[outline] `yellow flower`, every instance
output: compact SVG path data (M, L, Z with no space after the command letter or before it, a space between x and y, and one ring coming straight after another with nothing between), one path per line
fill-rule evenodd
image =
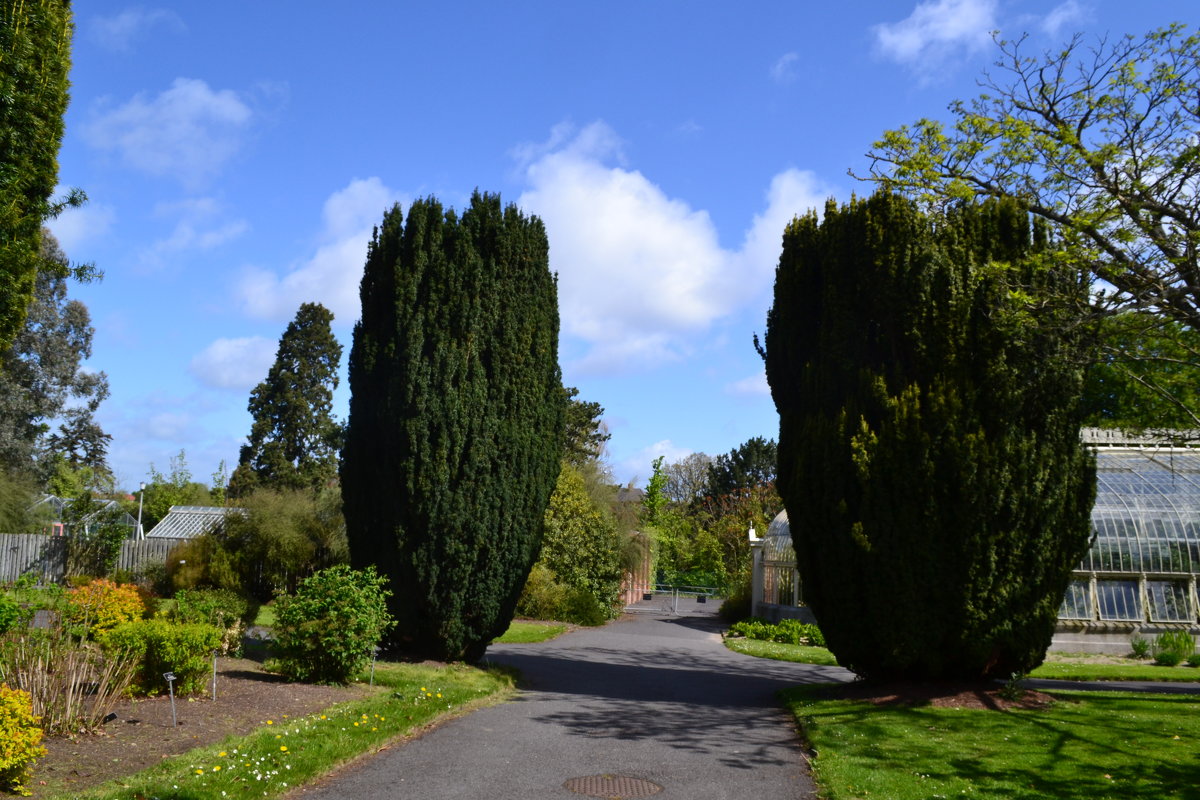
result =
M266 723L268 725L272 725L274 724L272 720L267 720Z
M421 687L420 691L422 692L426 692L427 691L426 687Z
M436 697L440 699L441 697L442 699L442 695L439 691L439 693L437 693Z
M195 774L203 774L203 769L196 769L195 772Z
M213 771L219 771L223 768L219 765L214 765L216 766L212 767Z
M357 721L352 724L355 726L359 726L359 721L358 723Z
M289 749L285 746L280 745L280 750L281 752L285 752Z
M323 714L321 714L319 718L323 720L327 719L327 716Z

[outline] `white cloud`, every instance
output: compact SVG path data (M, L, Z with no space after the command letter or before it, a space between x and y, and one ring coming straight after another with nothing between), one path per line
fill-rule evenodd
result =
M105 49L120 52L128 51L133 41L156 27L162 27L176 33L184 31L186 27L178 14L170 10L133 7L111 16L96 16L91 18L88 25L88 32L90 39Z
M274 361L278 343L262 336L239 338L222 338L214 341L190 361L189 372L204 384L216 388L246 391L252 388L264 379Z
M100 113L84 127L84 135L90 144L100 149L116 151L126 165L152 175L174 177L188 184L196 184L219 171L240 149L253 118L251 107L237 92L228 89L213 91L204 80L177 78L169 89L151 98L141 92L122 105Z
M583 373L612 372L680 359L691 352L690 341L716 320L761 297L771 284L784 225L794 215L822 205L829 192L810 174L791 169L772 180L766 210L756 217L739 251L723 250L710 215L670 196L639 172L604 163L620 156L619 141L609 126L597 121L569 140L556 128L551 140L553 147L525 147L520 153L537 155L526 168L528 187L517 203L544 220L551 244L551 267L558 273L561 320L564 332L587 342L591 350L572 369Z
M106 235L116 220L116 212L113 207L102 204L88 204L77 208L67 208L56 218L48 221L47 225L58 240L64 252L73 260L89 261L84 245Z
M170 255L183 252L209 250L238 237L249 229L248 223L243 219L222 220L223 209L218 201L211 198L191 198L178 202L158 205L155 209L155 216L168 218L176 217L177 221L171 233L165 238L157 241L142 251L142 262L151 265L157 265Z
M1042 20L1040 26L1043 32L1052 37L1058 37L1062 35L1063 29L1071 25L1085 21L1090 17L1090 12L1076 0L1067 0L1053 9Z
M909 17L899 22L876 25L873 29L878 46L885 56L925 71L932 70L937 64L961 49L972 50L987 46L990 41L990 33L998 27L995 20L996 0L925 0L917 5Z
M382 220L383 211L402 198L376 178L356 179L326 199L323 211L323 230L315 254L280 277L275 272L259 268L248 269L237 290L244 310L252 316L269 319L289 319L302 302L321 302L343 323L351 323L359 317L358 290L372 228Z
M770 388L765 373L761 373L730 383L725 386L726 393L736 396L756 397L761 396L770 396Z
M796 68L799 57L798 53L794 52L789 52L777 60L770 70L771 77L778 83L786 83L790 82L796 78Z

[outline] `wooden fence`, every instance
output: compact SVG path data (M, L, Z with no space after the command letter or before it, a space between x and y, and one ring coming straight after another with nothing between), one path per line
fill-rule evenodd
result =
M0 582L10 582L30 572L35 573L42 582L57 582L63 579L66 569L67 537L35 534L0 534ZM172 549L185 540L176 538L158 538L142 540L126 540L122 542L116 568L136 573L151 565L164 563Z

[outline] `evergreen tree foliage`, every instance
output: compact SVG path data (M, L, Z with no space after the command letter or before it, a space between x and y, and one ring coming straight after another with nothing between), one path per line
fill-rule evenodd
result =
M281 490L306 488L318 490L336 481L338 453L342 430L331 414L333 393L338 384L338 370L342 349L330 329L334 315L319 303L304 303L281 337L275 361L266 378L251 393L248 406L253 422L248 441L241 449L238 467L231 478L230 493L233 498L257 488Z
M564 391L567 399L566 412L566 432L564 444L564 458L570 463L578 467L589 461L600 458L605 445L611 437L601 419L605 409L597 402L577 400L578 389L565 386Z
M33 296L38 276L48 268L41 254L42 224L60 208L50 201L58 180L58 154L64 130L63 118L68 101L72 15L69 0L5 0L0 5L0 354L20 331ZM83 201L82 193L74 193L65 204L79 204Z
M555 280L548 267L548 244L542 222L500 202L499 196L476 193L461 218L432 198L414 202L406 217L397 205L387 212L369 247L361 289L362 317L356 325L349 365L351 401L341 472L351 563L358 569L374 563L388 578L399 646L442 659L476 659L510 621L523 583L539 553L544 513L561 465L565 399L557 359L558 317Z
M564 464L544 517L544 536L540 562L549 568L558 581L570 587L585 589L603 606L610 609L616 600L622 577L621 560L623 545L615 520L608 509L597 505L589 494L583 473L569 464Z
M102 488L108 484L107 448L111 437L95 422L94 414L109 392L106 373L83 370L83 362L90 357L94 332L86 305L79 301L68 299L65 269L46 268L37 275L35 295L18 335L0 358L0 463L7 469L28 472L44 485L63 464L73 469L90 469L95 480L91 488ZM65 266L67 259L48 230L41 243L44 263ZM55 419L60 423L56 432L51 429Z
M727 454L718 455L709 467L705 494L711 498L718 498L742 490L773 483L776 477L777 461L777 446L775 441L757 437L753 437Z
M1076 323L1078 306L1086 302L1086 284L1077 272L1055 269L1051 250L1023 211L1012 201L968 205L937 219L921 215L910 200L879 192L870 198L795 219L786 229L763 356L780 420L778 488L787 508L806 597L840 663L869 678L981 678L1027 671L1042 661L1069 578L1088 546L1095 481L1093 458L1080 442L1079 398L1088 337Z

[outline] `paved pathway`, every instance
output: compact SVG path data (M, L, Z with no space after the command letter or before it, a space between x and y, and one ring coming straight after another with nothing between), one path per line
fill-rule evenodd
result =
M841 668L786 663L743 656L724 649L714 620L639 615L600 628L579 630L542 644L492 646L488 659L520 669L524 688L513 700L446 723L420 739L386 752L309 788L302 796L325 800L379 798L518 800L585 797L564 787L571 779L602 775L630 776L622 797L647 796L628 792L649 788L647 781L663 788L656 798L687 800L796 800L815 796L792 720L780 710L774 692L786 686L850 678Z

